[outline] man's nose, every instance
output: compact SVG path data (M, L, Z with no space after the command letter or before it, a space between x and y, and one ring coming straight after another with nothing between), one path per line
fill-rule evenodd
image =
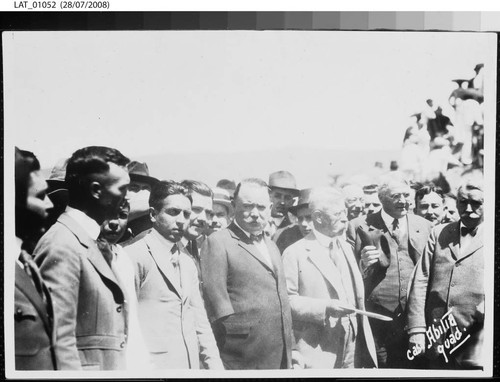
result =
M466 212L473 212L473 211L472 207L470 203L467 203L466 206Z

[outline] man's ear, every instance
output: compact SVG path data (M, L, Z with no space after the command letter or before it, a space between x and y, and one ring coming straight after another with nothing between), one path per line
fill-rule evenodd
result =
M151 207L149 209L149 213L151 222L155 223L156 221L157 212L156 212L155 208Z
M102 192L102 187L100 183L96 181L92 181L89 186L90 190L90 193L93 198L97 200L100 199Z
M311 220L312 220L314 224L314 222L318 223L320 226L322 223L322 215L320 211L316 210L313 210L311 214Z

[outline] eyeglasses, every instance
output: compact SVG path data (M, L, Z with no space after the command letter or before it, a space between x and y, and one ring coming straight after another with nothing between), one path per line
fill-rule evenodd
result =
M391 194L390 197L393 201L398 201L402 198L406 200L410 200L411 198L411 194L409 193L397 193L395 194Z

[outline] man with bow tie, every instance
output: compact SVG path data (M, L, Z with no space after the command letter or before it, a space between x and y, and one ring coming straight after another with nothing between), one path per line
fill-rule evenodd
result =
M278 249L272 240L262 233L270 216L271 203L266 182L259 179L251 178L243 180L237 187L234 196L234 220L228 227L214 233L208 237L202 249L201 264L204 295L206 305L223 362L226 369L285 369L291 367L291 347L292 343L291 324L291 315L282 263Z
M180 241L189 222L192 207L187 188L175 181L161 181L153 187L149 201L153 229L143 238L126 248L135 265L136 288L139 305L139 319L147 347L150 351L152 364L157 369L200 369L200 361L205 369L224 369L221 360L200 293L198 273L194 262Z
M417 346L424 350L430 359L430 366L434 368L459 369L481 369L484 364L482 359L484 318L484 265L483 242L483 189L482 180L468 180L457 191L457 207L460 217L460 221L438 226L433 229L421 260L418 264L408 301L408 326L410 349ZM448 315L452 315L457 325L431 341L431 337L425 334L432 325L437 327L442 319ZM467 340L454 351L447 349L446 359L438 350L438 346L443 344L445 340L449 339L450 333L457 333L457 329L461 334L461 340Z
M364 309L364 285L355 257L349 244L345 242L343 235L347 225L348 217L344 198L340 192L330 187L312 189L309 199L309 207L313 226L312 231L302 239L288 247L283 253L283 260L293 319L293 327L298 350L303 360L305 368L320 368L324 369L364 367L377 367L377 360L374 341L367 317L352 314L354 308Z
M385 180L377 191L383 208L378 212L349 221L347 239L352 245L364 279L367 310L394 318L390 323L369 318L375 341L379 368L406 368L414 366L406 357L408 340L405 330L408 286L415 266L423 251L431 229L431 223L423 218L409 213L412 196L409 185L401 179L391 177Z

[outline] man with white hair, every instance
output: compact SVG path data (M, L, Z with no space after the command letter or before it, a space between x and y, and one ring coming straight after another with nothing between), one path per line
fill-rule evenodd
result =
M410 336L410 350L412 357L415 349L420 349L417 353L430 352L431 367L451 369L482 369L484 363L482 357L484 321L484 265L483 242L483 188L482 181L469 180L459 188L457 196L457 206L460 217L459 221L437 226L433 229L421 260L418 264L408 301L408 329ZM443 333L433 331L444 322ZM445 350L444 341L451 342L451 347Z
M423 218L409 213L412 195L410 187L405 181L395 178L390 178L379 187L378 194L383 207L379 212L355 219L348 224L347 239L352 245L364 278L367 310L382 314L393 318L392 322L387 322L369 319L375 339L379 367L390 368L414 367L406 357L407 339L405 329L407 288L415 265L423 252L432 224Z
M356 184L348 184L341 189L345 197L345 203L347 210L347 217L349 221L360 216L364 214L364 193L362 187Z
M312 231L302 239L288 247L284 252L283 259L289 298L292 311L293 327L298 350L306 368L336 368L377 367L375 346L370 326L367 317L352 314L354 308L364 309L364 284L351 248L345 241L343 234L347 224L347 214L343 195L332 187L314 188L310 194L309 205L313 226Z

